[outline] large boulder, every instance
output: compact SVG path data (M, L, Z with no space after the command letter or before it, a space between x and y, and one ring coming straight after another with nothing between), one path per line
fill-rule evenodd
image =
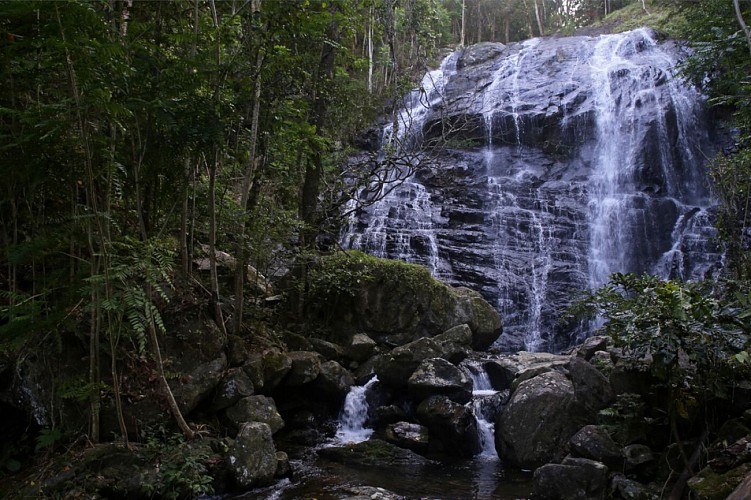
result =
M342 402L352 386L355 382L350 372L334 360L321 363L318 377L313 382L311 387L322 394L322 395L331 399L338 404Z
M290 387L296 387L312 381L316 379L320 372L321 362L318 354L310 351L294 351L286 353L291 361L291 366L283 384Z
M434 279L426 268L393 260L381 259L353 251L324 257L309 273L312 285L310 289L309 314L315 318L327 321L335 330L349 334L366 333L379 344L398 346L425 336L432 337L460 324L469 324L473 337L472 345L476 349L488 348L500 335L502 330L498 312L477 292L464 288L453 288ZM330 286L334 281L338 286Z
M276 349L272 349L263 353L263 381L262 388L265 393L271 391L278 386L292 368L292 360L288 354Z
M589 500L604 499L607 493L608 469L604 464L586 459L567 458L560 464L547 464L534 471L534 481L536 498L544 500Z
M412 450L418 452L423 452L427 450L429 443L429 430L424 426L414 423L401 421L388 425L385 432L385 439L390 442L400 447Z
M422 361L432 358L440 357L441 350L437 343L432 339L423 337L417 340L396 348L385 354L377 357L374 366L375 372L378 376L380 381L393 387L406 387L409 379Z
M276 405L273 399L262 395L256 395L242 398L237 403L226 410L226 417L235 427L240 428L245 422L262 422L268 425L272 433L275 433L284 427L284 422L281 416L277 410Z
M222 379L218 385L211 404L211 410L215 412L229 407L233 405L242 398L250 396L254 394L254 387L250 378L244 370L236 368L229 371Z
M210 396L219 383L227 366L227 361L226 356L222 353L218 358L196 366L188 375L177 380L170 381L170 383L174 397L182 413L187 414L193 410L205 399Z
M514 383L518 384L539 374L554 370L562 371L569 362L571 357L546 353L521 351L511 355L503 355L484 362L484 367L490 378L493 386L498 389L510 389Z
M605 464L612 469L619 470L623 469L624 460L624 456L621 448L613 440L604 427L595 425L588 425L581 428L570 440L572 451L582 457L594 460Z
M572 357L566 366L570 378L574 386L576 398L591 414L594 418L600 410L606 408L614 402L615 398L608 379L590 363L579 357Z
M374 340L364 333L358 333L353 336L349 344L344 351L345 355L350 359L357 362L363 362L370 358L375 352L377 344Z
M318 450L318 454L327 459L344 464L372 468L388 468L426 465L433 462L409 450L404 449L379 439L371 439L362 442L339 447L326 447Z
M439 449L446 453L460 456L469 457L476 455L481 451L477 422L471 410L465 406L454 402L445 396L433 396L420 403L417 408L417 416L419 421L428 428L431 438L431 446L437 444Z
M514 392L496 423L496 447L500 454L509 464L526 469L534 469L546 463L562 458L565 454L568 441L586 423L587 411L577 402L573 384L562 373L551 371L522 382Z
M243 488L248 488L270 484L273 480L276 473L278 462L275 446L273 441L271 428L267 424L260 422L248 422L241 425L237 437L227 453L226 461L237 484Z
M458 368L445 359L439 358L432 358L423 360L408 380L408 390L414 395L416 400L420 401L434 395L444 395L456 402L463 404L468 402L472 396L472 381Z
M459 363L469 356L472 351L472 341L473 343L472 331L467 323L453 327L432 339L440 346L442 357L455 364Z

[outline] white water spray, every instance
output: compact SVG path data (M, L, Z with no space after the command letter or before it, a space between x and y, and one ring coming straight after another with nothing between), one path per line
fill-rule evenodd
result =
M492 386L488 374L481 366L473 364L465 364L466 372L473 383L473 398L470 404L478 426L478 430L481 448L480 456L491 457L498 457L495 445L495 424L489 421L483 411L483 399L494 396L497 392Z
M365 427L368 416L369 407L366 398L368 389L378 382L378 378L374 377L362 386L353 386L350 390L345 399L344 406L340 414L337 432L335 438L338 442L345 443L358 443L368 440L372 434L374 430Z

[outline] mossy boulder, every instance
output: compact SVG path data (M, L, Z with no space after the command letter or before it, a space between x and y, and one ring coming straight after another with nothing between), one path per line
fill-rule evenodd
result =
M502 331L500 318L496 310L476 292L465 288L453 288L433 278L428 270L421 266L373 257L356 251L345 253L338 253L322 258L308 273L306 301L308 319L321 321L348 338L357 333L365 333L380 344L398 346L425 336L430 337L440 334L457 325L468 324L472 332L472 348L485 349L497 339Z
M724 500L735 490L751 470L751 464L744 464L724 473L719 473L715 471L710 467L706 467L688 481L688 485L697 498L704 500Z

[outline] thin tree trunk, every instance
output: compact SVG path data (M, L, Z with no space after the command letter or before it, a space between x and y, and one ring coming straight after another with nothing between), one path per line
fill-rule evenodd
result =
M77 120L85 155L84 162L87 174L87 201L93 213L98 235L100 240L99 251L103 257L107 254L108 250L104 237L101 218L97 201L96 181L92 164L93 160L87 122L82 115L82 106L76 73L70 53L66 45L65 54L71 93L75 103ZM89 383L91 387L90 402L90 422L91 440L96 443L99 439L99 412L100 406L99 387L100 383L99 372L99 326L101 307L98 295L95 290L92 294L92 321L89 346L90 350ZM89 223L89 243L91 272L93 277L98 270L98 258L94 243L93 229ZM61 18L58 4L55 4L55 11L62 42L68 44Z
M368 91L371 95L373 92L373 69L374 63L373 40L373 9L372 6L369 10L369 16L367 30L367 42L368 64Z
M214 310L214 318L217 325L225 336L226 334L226 329L220 302L219 299L219 286L217 265L216 258L216 227L217 223L216 210L216 176L219 160L219 152L216 150L209 166L208 208L209 212L209 250L211 299Z
M544 29L544 25L543 21L542 16L538 2L538 0L534 0L534 4L535 16L537 22L540 35L541 36L545 36Z
M733 0L733 3L737 20L739 24L745 35L750 55L751 53L751 31L748 27L744 19L739 0Z
M163 362L160 351L157 333L153 318L148 318L149 329L153 353L157 367L160 384L162 388L164 396L176 422L186 438L191 439L195 438L195 433L189 426L185 420L177 403L165 376Z
M465 46L466 22L466 0L462 0L461 9L461 27L460 46L463 47Z
M243 212L240 219L240 225L237 236L238 244L236 255L236 261L234 289L235 296L233 330L236 335L241 334L244 310L244 281L248 259L245 238L249 205L248 203L259 161L257 154L258 147L259 121L261 98L261 87L262 81L261 74L264 58L263 50L259 48L255 69L256 73L255 78L254 100L252 114L249 158L242 184L240 206Z

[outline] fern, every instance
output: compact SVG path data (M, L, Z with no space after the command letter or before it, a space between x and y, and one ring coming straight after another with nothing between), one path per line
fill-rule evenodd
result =
M87 295L94 289L101 298L98 303L89 306L112 313L108 330L113 335L119 335L123 327L131 336L139 354L143 354L146 349L148 332L152 326L162 333L166 333L166 328L156 300L169 303L168 290L174 288L170 277L174 253L161 241L150 240L143 242L130 238L110 243L110 265L106 272L89 277Z

